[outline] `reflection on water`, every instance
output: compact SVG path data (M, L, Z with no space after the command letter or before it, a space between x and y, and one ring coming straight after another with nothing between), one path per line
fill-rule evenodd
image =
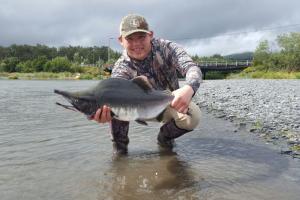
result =
M98 81L14 81L0 80L0 188L1 200L30 199L90 199L94 200L107 199L228 199L285 199L294 200L299 199L300 169L300 162L281 155L275 150L255 139L247 133L241 132L233 132L236 128L228 122L213 118L204 112L200 128L176 140L177 145L173 152L159 152L155 139L160 127L156 124L152 124L148 127L138 125L134 123L130 123L130 143L128 156L113 159L108 125L102 125L89 121L82 115L56 106L54 102L62 100L53 93L53 89L78 90L94 86Z
M199 190L199 187L196 187L200 180L196 180L196 176L192 172L186 162L179 159L177 154L173 152L155 152L153 153L142 153L135 157L129 155L129 157L123 157L113 160L111 169L106 174L106 178L109 179L107 187L108 196L113 196L114 199L157 199L175 199L179 198L186 199L191 199L195 193L195 189Z

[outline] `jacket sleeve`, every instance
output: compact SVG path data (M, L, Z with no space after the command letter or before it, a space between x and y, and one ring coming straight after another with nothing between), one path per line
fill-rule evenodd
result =
M171 41L168 45L169 51L169 56L168 56L171 61L172 65L181 73L181 75L186 77L186 84L190 85L193 89L195 93L198 89L202 80L202 74L200 69L196 63L194 63L192 59L183 48L172 42Z
M122 57L114 64L112 72L111 77L116 78L123 78L129 80L133 78L134 78L134 74L135 74L133 69L129 67L129 65Z

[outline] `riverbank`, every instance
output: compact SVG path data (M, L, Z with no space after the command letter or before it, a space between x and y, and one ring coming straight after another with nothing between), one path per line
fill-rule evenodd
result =
M46 72L22 73L14 72L15 73L0 72L0 79L13 79L34 80L52 80L50 79L59 80L98 80L105 79L111 75L107 72L96 70L94 68L90 68L85 71L87 72L80 73L62 72L58 73ZM266 79L300 79L300 72L290 72L280 71L276 72L268 71L269 72L261 71L257 71L252 67L248 67L248 68L239 73L235 73L229 74L221 72L211 72L207 74L207 79Z
M0 74L0 79L11 79L15 80L19 79L24 80L100 80L109 77L109 74L97 73L77 73L65 72L57 73L45 72L25 73L7 73L3 72L1 73Z
M247 79L251 78L258 79L300 79L300 72L295 72L297 71L292 72L282 71L266 71L258 70L254 67L248 67L241 72L239 73L235 73L231 74L226 78L229 79Z
M282 153L291 155L295 157L300 157L300 92L299 88L300 84L300 80L279 80L246 79L242 80L226 80L204 81L195 97L195 99L200 107L205 108L208 112L213 113L215 117L227 119L237 124L237 129L244 129L261 137L267 142L278 145Z

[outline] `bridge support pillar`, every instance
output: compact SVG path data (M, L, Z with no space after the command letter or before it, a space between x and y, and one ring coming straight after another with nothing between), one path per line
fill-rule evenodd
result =
M204 70L202 73L202 79L205 80L206 72Z

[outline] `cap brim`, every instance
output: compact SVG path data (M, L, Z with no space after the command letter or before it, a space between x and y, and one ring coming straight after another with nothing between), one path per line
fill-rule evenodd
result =
M150 31L142 29L135 29L137 30L133 30L125 33L120 34L124 37L126 37L134 33L139 32L150 33Z

